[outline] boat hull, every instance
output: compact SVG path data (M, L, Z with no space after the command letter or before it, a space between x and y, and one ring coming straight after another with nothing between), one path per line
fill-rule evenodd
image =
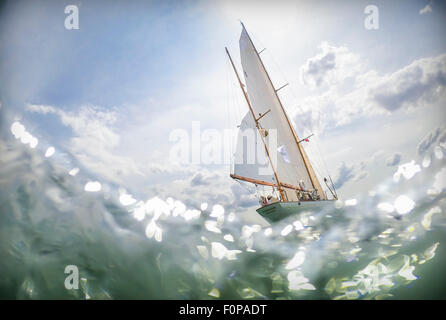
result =
M267 205L256 210L261 216L269 222L272 223L283 220L300 212L311 210L318 211L326 209L329 205L333 203L331 200L325 200L323 201L314 201L296 202L292 201L286 202L278 202Z

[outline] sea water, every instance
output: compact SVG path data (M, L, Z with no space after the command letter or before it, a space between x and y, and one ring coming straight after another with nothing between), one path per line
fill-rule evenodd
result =
M420 163L413 161L395 171L395 175L377 185L375 189L355 197L334 202L322 211L301 210L297 215L274 225L249 223L235 210L226 208L224 203L204 203L199 207L189 207L173 197L140 199L118 186L101 181L93 175L86 176L53 159L54 150L39 152L33 146L33 137L25 134L19 124L3 123L0 151L0 297L4 299L433 299L446 298L446 283L444 269L446 265L446 248L445 161L440 151L430 154ZM77 289L67 288L67 266L75 266L79 273Z

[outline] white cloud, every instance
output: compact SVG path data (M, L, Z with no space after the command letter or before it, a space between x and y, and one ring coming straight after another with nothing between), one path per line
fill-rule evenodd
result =
M318 87L324 84L332 85L337 84L343 81L347 78L355 75L359 72L361 68L359 56L349 51L347 47L343 46L339 47L331 46L326 42L322 42L319 47L323 51L314 57L307 60L307 61L301 68L301 77L303 84L312 87Z
M210 173L196 172L191 179L190 182L192 186L206 185L210 185L217 177L218 179L218 174L214 173Z
M161 197L167 197L174 194L177 199L182 201L187 205L193 207L200 208L204 199L208 204L222 204L229 209L242 209L252 207L258 205L258 201L255 195L255 187L249 183L243 186L229 177L228 168L224 167L225 168L209 170L205 168L197 168L194 174L187 175L183 178L174 180L170 179L163 179L167 182L163 184L158 184L152 187L153 192Z
M115 148L120 145L120 136L113 130L113 125L116 121L116 113L102 108L90 106L84 106L77 112L67 112L51 106L33 105L28 105L26 110L43 114L55 114L59 116L63 124L72 128L74 134L70 141L70 151L85 167L101 175L110 180L118 183L122 182L122 177L130 175L144 175L140 167L132 158L116 155Z
M151 152L150 157L162 160L157 162L148 162L138 158L132 158L130 154L118 155L122 148L121 136L117 133L118 129L116 125L119 116L116 112L97 107L83 107L77 112L67 112L50 106L28 105L26 110L43 114L55 114L59 116L63 124L73 129L73 136L69 138L70 152L87 168L99 175L122 186L128 186L131 181L138 181L134 176L140 176L143 182L145 192L149 192L163 198L174 196L190 206L200 207L204 199L208 202L214 204L222 203L229 208L244 208L252 206L258 203L253 195L230 178L226 167L209 170L200 166L186 165L177 165L166 162L163 153Z
M401 160L401 155L402 154L398 153L393 154L393 155L386 159L386 165L389 166L395 166L399 164Z
M361 68L361 73L354 72L344 73L339 77L335 74L331 75L327 67L320 67L320 71L315 73L316 77L311 78L314 83L331 83L324 92L312 95L302 100L293 117L298 127L311 132L317 131L319 132L348 124L356 119L369 116L389 114L398 110L410 110L414 108L426 106L446 100L446 53L432 58L425 58L414 61L410 64L392 73L380 75L374 70L366 70L364 65L359 64ZM347 75L352 76L353 82L351 89L346 91L344 84ZM341 51L344 55L349 56L345 49L339 50L332 49L332 51Z
M380 161L380 160L384 154L384 151L383 150L379 150L375 152L374 152L370 158L371 160L371 162L375 162L375 163L379 161Z
M368 164L364 161L357 164L347 164L343 161L337 169L334 180L334 184L336 188L340 188L350 181L359 181L364 179L368 177L369 173L364 170Z
M354 181L359 181L368 177L369 175L370 174L366 171L359 171L361 172L357 173L354 179Z
M345 183L349 181L355 177L354 170L354 166L352 165L348 165L347 166L345 162L342 162L340 166L338 167L335 179L334 180L334 184L336 188L341 188Z
M390 111L394 111L401 108L409 108L421 106L437 101L441 98L445 99L446 87L446 53L433 58L425 58L414 61L409 65L389 75L382 77L378 84L372 85L369 89L369 101L376 103L377 106Z
M424 7L424 8L419 11L420 16L421 15L432 12L432 10L431 3L430 3L428 4Z

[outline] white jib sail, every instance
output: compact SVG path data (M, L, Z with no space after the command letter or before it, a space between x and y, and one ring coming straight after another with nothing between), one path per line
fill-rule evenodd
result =
M276 184L273 171L266 153L265 148L251 113L249 111L242 120L237 137L236 149L234 156L234 174L244 177Z

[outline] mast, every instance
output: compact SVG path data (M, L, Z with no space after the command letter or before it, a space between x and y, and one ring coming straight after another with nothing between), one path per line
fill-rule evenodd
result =
M250 42L253 48L268 79L281 108L281 112L282 111L288 124L298 148L299 151L304 162L305 167L309 175L312 184L314 189L318 191L321 198L325 198L322 187L321 186L314 171L308 158L305 151L299 142L299 139L292 125L277 93L278 90L275 89L270 77L256 48L243 23L240 22L247 35Z
M249 108L252 116L253 116L254 120L260 136L264 145L265 149L267 155L276 180L277 186L281 196L282 200L282 201L286 201L285 193L284 192L280 182L278 178L278 176L271 159L269 151L262 134L260 131L260 126L253 110L250 102L246 92L243 87L243 85L240 78L236 68L231 57L227 48L225 47L226 52L228 56L234 71L238 80L240 88L242 91Z

